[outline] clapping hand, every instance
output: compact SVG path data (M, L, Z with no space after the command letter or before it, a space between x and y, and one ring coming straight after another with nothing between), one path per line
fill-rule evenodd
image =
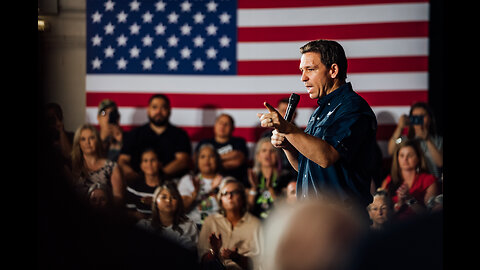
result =
M215 254L219 254L218 253L222 245L222 237L220 233L218 234L218 238L215 233L212 233L209 237L209 242L211 247Z

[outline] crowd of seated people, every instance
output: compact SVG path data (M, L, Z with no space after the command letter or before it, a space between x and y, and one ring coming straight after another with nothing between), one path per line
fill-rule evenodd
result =
M104 100L99 105L98 116L99 128L89 124L81 125L72 136L65 132L62 124L51 125L58 134L55 145L62 154L71 182L80 195L78 199L85 199L92 208L108 209L112 207L123 210L137 228L169 238L180 245L197 253L199 263L206 269L259 269L263 267L262 255L266 233L263 224L269 220L270 213L278 207L297 204L295 197L296 175L282 163L282 152L271 144L268 136L258 139L250 164L246 159L249 155L245 139L232 136L235 120L228 114L220 114L215 122L215 138L205 138L194 148L187 133L181 128L170 122L171 106L168 96L159 94L151 96L147 109L148 123L123 133L118 121L119 115L118 107L113 100ZM403 116L388 145L388 149L392 156L391 170L380 186L374 186L372 193L373 202L367 207L372 231L387 230L391 225L429 213L442 211L443 204L442 165L443 139L433 129L433 116L427 105L422 103L412 106L411 114L418 118ZM58 123L64 120L58 107L50 104L48 108L49 116ZM329 215L335 208L319 209ZM341 213L342 219L349 214ZM108 117L115 117L113 122Z

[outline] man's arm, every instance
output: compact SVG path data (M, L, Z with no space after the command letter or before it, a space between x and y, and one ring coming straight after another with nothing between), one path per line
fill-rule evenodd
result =
M190 156L188 153L184 152L176 152L175 155L175 159L163 167L163 170L166 175L174 175L183 170L189 167Z
M324 168L331 166L340 158L340 156L337 150L327 142L319 138L305 133L300 129L291 123L286 121L275 108L274 108L269 104L265 102L264 105L270 112L266 114L258 114L262 127L272 127L276 129L278 134L285 137L290 145L307 158L318 164L320 166ZM294 151L291 149L285 151L290 162L290 158L295 158ZM298 164L292 164L292 166L298 170ZM288 149L288 145L284 144L282 149Z
M225 169L233 169L238 167L242 165L245 161L245 154L242 152L238 150L233 150L229 152L221 155L222 164Z
M140 176L137 172L135 172L131 166L130 161L131 163L131 156L127 154L120 154L117 162L121 171L122 174L127 184L131 182L141 177Z
M286 138L292 145L295 148L307 158L313 161L320 166L324 168L328 167L334 164L340 157L339 153L334 147L324 140L311 135L305 133L301 130L295 127L295 129L290 130L286 130Z

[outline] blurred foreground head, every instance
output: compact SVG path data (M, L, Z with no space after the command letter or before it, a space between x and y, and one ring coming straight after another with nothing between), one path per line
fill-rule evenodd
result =
M351 255L367 228L357 212L324 200L313 200L309 201L303 201L293 204L280 204L265 223L265 269L270 270L279 270L294 269L298 270L345 269L350 263Z

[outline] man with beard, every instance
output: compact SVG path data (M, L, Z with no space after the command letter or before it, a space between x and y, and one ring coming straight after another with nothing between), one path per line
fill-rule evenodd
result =
M173 178L181 176L187 171L190 161L191 147L191 143L187 133L184 130L169 123L169 119L171 112L170 100L164 94L155 94L149 100L147 111L149 122L132 130L126 134L123 145L118 160L120 166L127 183L141 178L139 174L140 170L139 166L140 164L141 153L148 148L154 149L162 165L161 172L166 178Z

